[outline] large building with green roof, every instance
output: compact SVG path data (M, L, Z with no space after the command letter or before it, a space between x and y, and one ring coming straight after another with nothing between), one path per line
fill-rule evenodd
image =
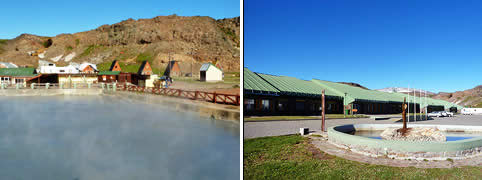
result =
M0 68L0 83L5 84L25 84L28 79L34 78L37 74L35 68Z
M445 101L429 98L421 98L411 95L399 93L391 93L364 89L345 84L315 79L309 80L303 80L293 77L273 75L253 72L244 67L244 114L248 116L257 115L319 115L321 112L321 92L325 89L326 105L326 113L335 113L340 114L344 113L351 114L355 113L362 114L392 114L401 113L402 106L404 99L410 100L409 107L411 111L424 112L426 108L428 112L444 110L456 111L464 107Z

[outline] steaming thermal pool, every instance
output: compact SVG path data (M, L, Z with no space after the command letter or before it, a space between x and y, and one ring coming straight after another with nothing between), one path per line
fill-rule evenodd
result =
M161 108L157 105L149 104L138 101L122 100L113 96L59 96L37 97L0 97L0 178L5 179L162 179L234 179L239 178L239 159L240 155L239 144L239 122L234 122L201 118L197 113L179 112Z

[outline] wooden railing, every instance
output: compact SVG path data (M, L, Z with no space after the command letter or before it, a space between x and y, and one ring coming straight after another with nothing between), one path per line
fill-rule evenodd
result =
M183 98L195 100L200 100L214 103L225 104L229 104L239 106L240 104L240 95L238 94L235 95L231 94L218 93L214 92L194 91L184 90L180 89L164 88L158 88L144 87L124 85L117 85L117 89L119 90L135 92L142 92L161 95L168 96Z

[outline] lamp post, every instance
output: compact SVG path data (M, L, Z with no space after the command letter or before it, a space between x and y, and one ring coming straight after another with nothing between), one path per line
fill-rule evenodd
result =
M321 101L322 111L322 120L321 131L324 132L326 131L325 124L325 90L322 90L322 97Z
M345 91L344 95L343 108L344 119L345 117L346 119L346 108L345 110L346 106L345 108L346 102L346 98L347 94Z

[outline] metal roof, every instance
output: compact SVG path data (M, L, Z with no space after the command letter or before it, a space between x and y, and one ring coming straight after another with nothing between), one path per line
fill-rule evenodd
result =
M211 63L205 63L201 66L200 71L206 71L210 68L208 67L213 67L221 71L221 72L223 71Z
M12 63L4 62L0 62L0 64L7 68L18 68L18 66Z
M276 94L280 92L280 91L261 78L256 74L251 71L247 68L244 68L244 71L243 76L244 80L243 83L245 92L250 92L260 94Z
M282 94L290 95L303 96L321 96L321 93L324 88L311 81L308 81L286 76L279 76L256 73L258 75L267 82L272 85L276 88L281 91ZM330 89L326 88L325 91L325 95L330 96L338 96L340 95Z
M32 77L36 75L36 71L35 68L0 68L0 76L5 76L22 77Z
M265 91L274 88L281 94L303 96L317 96L321 95L321 90L324 89L327 96L336 96L342 98L346 98L343 104L347 105L356 101L363 101L385 103L402 103L404 98L410 99L412 103L420 104L422 108L428 105L433 106L444 106L445 109L452 107L462 108L463 107L446 101L435 99L422 97L422 102L418 96L415 102L413 100L415 96L406 94L385 92L373 90L368 90L340 83L314 79L310 81L303 80L292 77L271 75L251 72L248 68L244 68L244 90L260 90Z

